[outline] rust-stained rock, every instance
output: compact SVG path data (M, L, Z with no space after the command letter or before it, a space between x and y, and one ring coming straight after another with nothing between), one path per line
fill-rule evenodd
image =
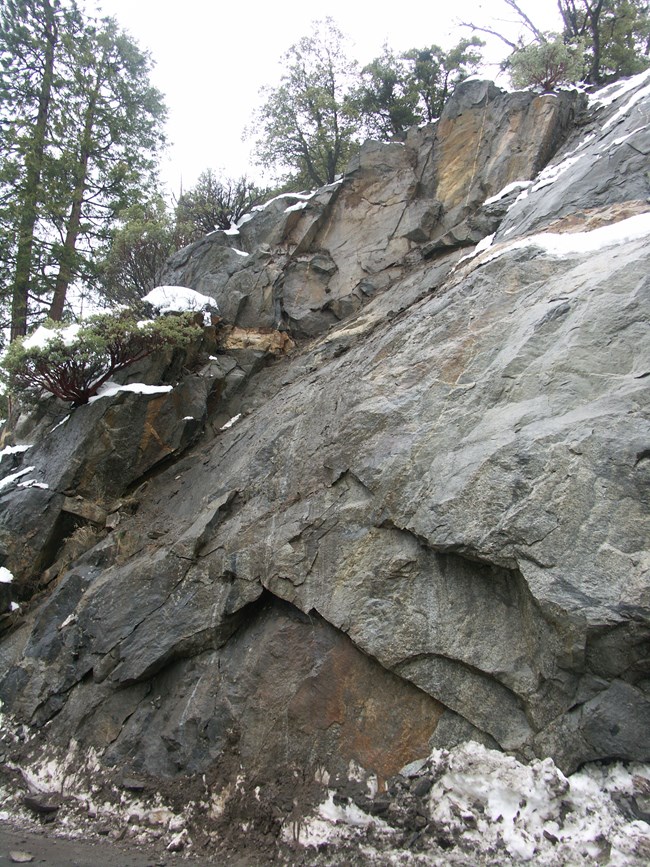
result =
M244 328L232 325L222 325L217 338L219 347L225 351L252 349L273 354L281 354L290 351L295 345L290 336L285 332L270 328Z

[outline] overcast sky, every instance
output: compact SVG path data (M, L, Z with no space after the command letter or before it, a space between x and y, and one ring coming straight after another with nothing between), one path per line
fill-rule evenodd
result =
M403 0L381 7L352 0L329 0L321 6L301 0L232 0L229 4L206 0L183 0L168 4L155 0L86 0L86 10L113 16L155 60L153 83L163 92L169 112L168 133L171 145L162 165L162 177L170 192L177 195L182 181L185 189L193 184L202 170L209 167L235 177L251 170L251 141L242 141L242 134L260 103L260 87L277 83L282 72L280 59L289 46L310 33L313 20L329 15L351 40L355 58L363 65L380 54L384 42L397 51L438 43L447 49L471 31L459 29L458 22L462 19L504 28L514 18L502 0L467 1ZM555 0L521 0L520 4L542 29L559 29ZM490 52L494 61L505 55L507 46L495 41ZM497 65L486 70L487 77L496 77Z

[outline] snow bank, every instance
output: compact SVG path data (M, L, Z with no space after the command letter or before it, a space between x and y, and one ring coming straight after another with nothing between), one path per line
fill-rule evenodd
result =
M609 863L634 863L625 860L648 834L646 823L630 820L617 807L617 797L634 790L633 776L650 782L650 767L639 765L592 766L566 778L550 758L524 765L511 757L470 742L451 751L434 750L429 761L433 772L445 770L431 790L429 802L432 820L483 851L494 851L504 847L512 860L556 865L591 863L598 860L611 848Z
M634 818L634 812L624 806L650 790L650 765L593 764L567 778L549 758L524 764L507 755L470 741L451 750L433 750L428 758L401 770L402 791L413 792L419 779L429 781L429 791L417 800L395 800L383 814L385 821L367 813L330 790L325 801L299 827L286 822L282 837L308 846L339 845L360 847L370 839L373 845L364 847L367 863L441 865L447 864L514 865L523 863L561 867L600 863L614 865L647 865L649 824ZM417 860L404 860L402 826L416 811L422 818Z

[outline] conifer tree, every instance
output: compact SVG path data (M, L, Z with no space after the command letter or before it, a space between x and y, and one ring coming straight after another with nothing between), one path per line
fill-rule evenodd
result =
M157 153L163 142L162 127L165 112L161 96L149 83L151 63L147 54L110 19L95 21L84 16L73 0L6 0L0 11L0 244L4 310L10 309L11 340L26 333L32 316L43 316L49 308L52 318L61 319L69 284L93 271L95 251L107 241L111 224L121 210L131 204L152 177Z

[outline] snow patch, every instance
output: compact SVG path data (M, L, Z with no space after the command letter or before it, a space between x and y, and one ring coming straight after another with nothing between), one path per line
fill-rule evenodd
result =
M19 453L23 453L32 447L31 443L25 445L7 446L0 451L0 463L5 455L6 456Z
M619 146L632 137L638 133L648 128L647 124L636 128L627 134L615 139L611 142L607 142L603 145L601 149L605 150L611 147L615 147Z
M317 814L298 823L288 823L284 825L281 836L284 842L289 843L296 842L303 846L312 847L344 841L353 837L356 830L372 827L375 831L388 835L394 835L396 831L385 822L364 812L354 804L339 805L334 803L335 791L329 790L327 800L317 808Z
M516 190L523 190L529 188L534 182L530 180L517 180L507 185L497 193L484 201L483 206L489 205L497 202Z
M602 125L602 131L617 123L641 100L649 96L650 96L650 82L643 87L636 91L622 107Z
M58 423L50 430L50 433L52 433L58 428L62 426L69 420L70 416L70 414L68 414Z
M218 310L216 302L211 298L186 287L176 286L161 286L153 288L142 300L149 303L161 313L174 312L199 312L208 309Z
M298 193L282 193L266 202L253 208L253 211L262 211L266 209L274 203L286 199L297 199L301 201L306 202L315 196L316 191L310 191L312 192ZM242 224L241 219L238 225Z
M0 568L0 583L11 583L14 577L12 573L4 566Z
M31 479L26 481L18 483L17 487L22 488L30 488L49 489L49 485L46 483L40 482L35 479Z
M228 420L223 426L219 429L223 431L230 428L240 419L242 414L240 413Z
M20 470L6 477L0 481L0 491L7 487L18 479L26 475L34 470L36 468L34 466L30 466Z
M61 339L67 347L74 344L81 326L77 324L72 324L64 328L47 328L43 326L39 326L34 332L23 340L23 347L27 349L38 348L45 348L52 340Z
M248 257L250 255L247 252L240 250L231 247L230 249L235 253L240 256L244 257Z
M306 201L302 201L290 206L285 209L284 213L288 213L297 211L305 209L309 203Z
M540 233L521 239L494 251L482 259L481 264L486 264L513 250L535 247L552 256L562 257L574 254L597 252L603 248L625 242L642 239L650 234L650 211L587 232L565 233Z
M650 81L650 70L647 70L637 75L611 84L598 91L589 98L590 105L597 108L608 106L618 99L641 85L646 81Z
M473 251L462 257L458 262L456 267L465 261L473 258L491 247L496 233L493 233L485 237L478 242Z
M155 386L142 383L133 383L126 385L122 385L110 381L103 384L98 390L97 394L89 399L88 403L91 403L102 398L111 397L121 392L130 392L140 394L160 394L170 392L174 387L170 385L165 385Z
M536 191L552 184L562 175L583 158L584 154L567 157L560 163L548 167L539 174L537 181L531 189L531 193Z

